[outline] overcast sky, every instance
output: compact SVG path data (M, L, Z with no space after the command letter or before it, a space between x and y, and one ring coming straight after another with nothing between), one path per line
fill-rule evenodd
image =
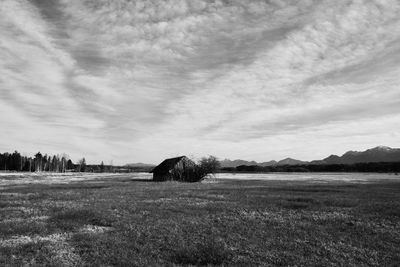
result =
M74 161L85 155L88 162L96 163L102 160L116 164L135 162L156 163L167 157L185 155L197 157L210 154L223 158L264 161L289 157L307 160L323 158L333 153L341 154L348 150L362 150L379 145L399 147L400 135L400 0L316 0L215 0L0 0L0 152L19 150L29 155L39 151L47 153L68 153Z

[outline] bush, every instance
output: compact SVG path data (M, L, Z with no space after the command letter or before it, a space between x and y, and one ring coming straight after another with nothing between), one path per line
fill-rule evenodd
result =
M175 174L173 174L175 178L174 180L188 182L198 182L202 180L208 176L208 175L213 174L220 168L220 164L216 157L212 156L207 157L209 158L203 157L197 164L190 166L186 167L183 171L183 174L182 172L178 172Z
M208 158L204 157L199 161L198 165L199 167L206 175L213 174L221 167L220 163L217 159L217 158L213 156L209 156Z

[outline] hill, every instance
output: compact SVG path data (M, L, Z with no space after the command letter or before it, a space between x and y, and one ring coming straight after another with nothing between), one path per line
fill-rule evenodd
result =
M151 168L157 166L153 164L141 163L131 163L123 165L126 167L135 168Z
M276 165L299 165L308 164L308 162L290 158L288 158L278 161Z
M254 165L265 167L266 166L272 166L277 165L278 162L274 160L266 162L263 162L259 163L255 161L251 161L241 160L240 159L234 160L225 159L221 161L220 160L221 166L221 167L226 168L234 168L238 166L245 165L249 166Z

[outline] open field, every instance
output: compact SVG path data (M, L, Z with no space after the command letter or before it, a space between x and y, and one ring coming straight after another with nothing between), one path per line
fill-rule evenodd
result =
M139 179L138 174L77 176L37 176L24 180L22 176L0 175L0 266L42 265L51 266L179 266L198 265L253 266L400 266L400 179L361 182L304 180L228 180L212 179L202 183L186 184L172 182L156 183Z

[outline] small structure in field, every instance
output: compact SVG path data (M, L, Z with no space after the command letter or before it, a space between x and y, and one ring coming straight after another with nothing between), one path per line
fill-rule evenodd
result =
M193 182L194 177L194 173L196 166L194 162L185 156L181 156L179 157L167 159L153 169L150 173L153 173L153 181L180 181Z

